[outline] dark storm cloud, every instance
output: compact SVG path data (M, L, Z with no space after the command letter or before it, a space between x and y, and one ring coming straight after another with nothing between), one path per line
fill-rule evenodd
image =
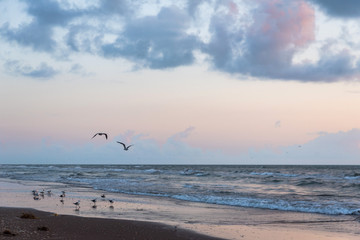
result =
M338 0L307 0L314 3L320 6L328 15L336 17L349 18L359 18L360 16L360 1L356 0L348 0L344 1Z
M34 67L27 65L22 64L18 61L7 61L4 65L4 67L6 71L16 75L20 75L28 77L36 78L41 79L48 79L54 77L58 72L50 66L45 63L41 63L38 67Z

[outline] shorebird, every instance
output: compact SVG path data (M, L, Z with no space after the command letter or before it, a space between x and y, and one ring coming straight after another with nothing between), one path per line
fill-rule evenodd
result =
M92 199L91 201L95 204L91 207L93 208L96 208L97 207L96 204L97 200L96 199Z
M77 211L80 207L80 200L76 201L78 202L73 203L76 207Z
M101 198L105 198L106 197L104 193L103 195L102 193Z
M123 143L118 141L116 142L122 145L123 145L125 151L128 151L131 146L134 146L132 145L127 146Z
M62 194L64 198L65 196L65 191L62 191Z
M97 133L91 138L93 138L98 135L100 136L104 135L106 139L108 139L108 135L105 133Z
M114 207L113 205L114 201L115 200L110 199L109 198L110 205L111 203L110 208L113 209Z

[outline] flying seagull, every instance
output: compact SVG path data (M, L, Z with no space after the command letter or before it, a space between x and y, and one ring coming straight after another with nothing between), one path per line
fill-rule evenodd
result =
M106 139L108 139L108 135L105 133L97 133L91 138L93 138L97 135L101 136L104 135Z
M122 145L123 145L125 151L128 151L131 146L134 146L132 145L127 146L123 143L118 141L116 142Z

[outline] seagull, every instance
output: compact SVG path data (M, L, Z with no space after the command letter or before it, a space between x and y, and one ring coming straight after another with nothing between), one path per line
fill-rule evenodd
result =
M104 133L97 133L91 138L93 138L97 135L101 136L104 135L107 140L108 138L108 134Z
M77 211L80 207L80 200L76 201L78 202L73 203L76 207Z
M96 199L92 199L91 201L95 204L91 207L93 208L96 208L97 207L96 204L97 200Z
M116 142L122 145L123 145L125 151L128 151L131 146L134 146L132 145L127 146L123 143L118 141Z
M110 199L109 201L111 205L110 206L111 210L112 209L115 207L113 206L114 200Z

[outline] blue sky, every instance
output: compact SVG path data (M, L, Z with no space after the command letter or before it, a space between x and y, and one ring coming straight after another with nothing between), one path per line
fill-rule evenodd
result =
M178 163L205 164L209 163L254 164L359 164L360 149L360 115L358 108L360 101L359 71L360 29L359 19L360 5L358 1L306 0L287 1L283 0L249 0L149 1L144 0L130 1L106 0L102 1L48 0L31 1L23 0L2 0L0 6L0 59L0 163ZM130 151L123 152L115 141L124 141L135 145ZM109 141L100 138L90 139L97 132L109 132Z

